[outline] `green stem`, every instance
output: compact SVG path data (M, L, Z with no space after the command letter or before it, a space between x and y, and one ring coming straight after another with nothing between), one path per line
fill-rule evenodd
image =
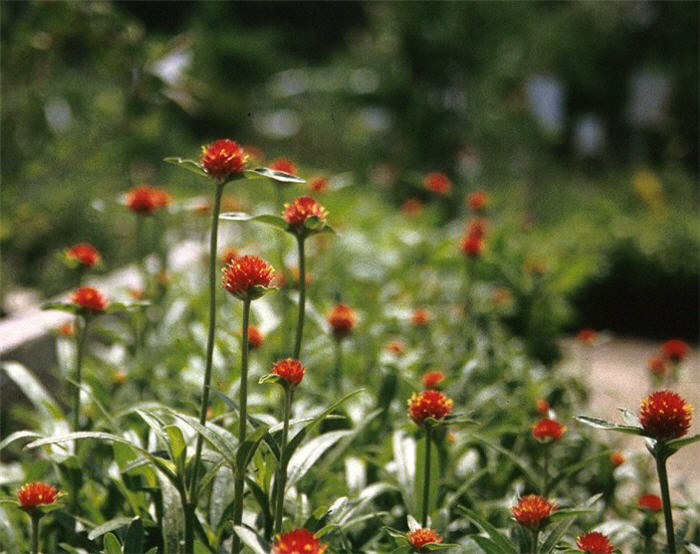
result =
M429 510L430 484L431 462L431 455L432 435L430 427L426 426L425 430L426 434L425 462L424 467L424 477L422 501L422 519L421 524L423 528L427 527L427 522Z
M662 499L667 539L668 549L669 554L676 554L675 538L673 521L667 472L666 467L666 456L662 453L655 453L656 466L660 485Z
M335 338L335 355L334 372L334 376L336 392L339 396L341 394L343 389L342 384L342 338Z
M206 417L208 405L211 379L216 319L216 272L218 229L218 220L224 183L217 183L215 191L214 203L212 210L209 256L209 325L206 352L205 373L203 382L199 421L200 425L206 425ZM189 501L196 505L196 490L203 443L203 438L201 434L197 434L194 462L189 485ZM193 552L193 542L185 543L186 552ZM189 538L193 540L193 536Z
M31 521L31 530L32 554L39 554L39 526L41 515L36 513L30 515Z
M194 528L195 506L185 500L187 499L183 497L183 508L185 521L184 522L184 532L185 552L193 552L194 538Z
M278 474L277 487L277 495L275 511L274 532L281 533L284 507L284 500L287 475L287 469L285 464L280 463ZM285 387L284 422L280 454L282 457L287 446L288 436L289 422L291 415L291 407L293 395L293 389L290 387Z
M84 351L84 345L87 334L88 322L88 316L85 316L81 325L78 318L76 320L76 355L75 384L73 396L73 401L72 428L75 432L79 431L80 411L80 395L81 391L80 387L82 380L82 363Z
M281 349L285 353L288 344L289 326L287 321L289 312L288 299L285 294L279 294L281 325L282 338ZM285 277L289 277L288 273L285 266L285 237L283 233L276 233L277 262L279 270L281 275ZM283 202L283 186L275 182L274 186L276 198L276 207L282 210Z
M299 267L299 295L298 318L297 324L295 345L294 349L293 358L300 359L300 355L303 332L305 309L306 287L305 253L304 248L305 238L301 236L297 236Z
M550 451L549 444L545 443L543 446L544 450L543 455L543 491L542 496L547 497L549 493L549 457Z
M243 308L243 318L241 344L241 371L239 395L239 406L240 404L238 444L242 446L246 437L247 409L248 352L249 345L248 341L249 319L251 299L245 298ZM245 467L239 467L234 482L234 501L233 526L241 525L242 521L244 488ZM232 541L232 554L238 554L242 547L240 539L234 530Z
M539 550L538 546L539 528L538 529L534 529L532 532L532 554L538 554Z

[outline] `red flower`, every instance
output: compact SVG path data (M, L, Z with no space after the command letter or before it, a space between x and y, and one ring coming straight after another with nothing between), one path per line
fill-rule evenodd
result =
M325 177L315 177L309 181L309 189L315 192L320 193L327 191L330 186L329 180Z
M406 214L410 216L417 215L422 212L424 206L422 201L417 198L407 198L403 203L401 207L402 211Z
M291 387L293 387L299 384L303 378L305 373L305 369L301 362L296 359L289 358L278 361L274 365L272 371L273 374L277 375L281 378Z
M555 505L539 495L531 494L520 498L517 505L511 507L512 514L517 522L526 527L533 529L539 528L556 509Z
M153 188L152 192L154 204L157 209L164 208L170 205L172 200L172 196L165 190L161 188Z
M298 229L304 228L304 225L309 218L316 217L321 224L325 224L326 218L328 214L327 210L313 198L307 196L303 196L296 199L292 202L284 205L283 218L289 225Z
M431 314L427 310L419 308L412 313L411 318L411 323L416 326L420 327L425 326L430 322L431 318Z
M576 543L578 548L586 554L612 554L614 546L611 544L606 536L598 532L590 532L578 537Z
M421 425L426 418L442 419L451 413L453 401L437 390L426 390L419 393L414 393L408 401L409 416L416 424Z
M224 275L223 280L223 285L226 290L233 295L242 300L251 300L261 297L265 289L269 287L274 275L274 268L262 259L256 256L247 255L236 258L227 266L223 270Z
M597 336L597 332L593 329L589 328L582 328L577 334L576 339L580 342L585 345L590 345L594 344Z
M665 359L659 356L653 356L648 359L647 365L649 370L654 376L659 377L663 377L666 373L668 369L667 364Z
M422 377L422 382L423 386L427 389L435 389L439 388L440 383L445 380L446 377L445 374L439 371L430 371L425 373Z
M39 481L24 484L17 492L17 497L22 509L27 510L31 510L41 505L54 503L58 497L58 490L53 486Z
M347 304L339 303L331 310L327 317L327 320L330 325L335 337L339 339L344 337L350 334L356 323L357 318L355 313Z
M482 238L485 236L488 229L488 220L484 218L479 217L470 220L467 224L467 234L475 236Z
M513 294L511 290L507 287L495 287L492 292L492 300L493 304L497 307L509 304L513 301Z
M648 436L660 440L667 440L682 437L687 433L691 422L693 407L689 404L678 394L670 391L657 391L642 401L639 414L641 424Z
M103 312L107 306L107 301L97 289L87 286L83 286L72 293L71 298L71 302L75 305L81 308L87 312L96 313Z
M540 398L536 400L536 408L537 412L543 415L547 415L549 413L550 407L550 406L547 400L543 398Z
M327 546L319 541L311 532L303 528L299 528L286 533L277 535L274 543L272 546L272 554L323 554Z
M262 345L264 340L264 336L262 332L256 326L250 325L248 329L248 344L250 349L258 349Z
M637 504L639 508L651 511L652 512L658 512L662 510L663 506L662 499L658 495L652 494L645 494L638 498Z
M485 209L489 201L489 194L485 191L479 190L468 194L466 201L467 205L472 211L479 212Z
M476 258L480 257L483 252L484 248L484 244L483 239L479 236L472 234L466 234L461 243L461 249L462 253L472 258Z
M248 157L243 148L234 141L227 139L220 139L207 146L202 146L201 164L206 172L215 179L224 180L233 174L240 173L245 169Z
M686 357L689 351L689 347L686 342L680 339L672 339L667 341L662 345L661 350L662 356L667 359L672 361L674 363L678 363Z
M406 345L403 341L399 340L391 340L385 346L386 350L395 355L400 356L404 354L406 350Z
M429 544L438 543L442 542L442 539L435 530L428 528L422 528L409 532L406 536L413 547L420 550L425 546Z
M448 177L445 174L437 172L433 172L424 176L423 181L423 185L427 190L440 195L448 195L450 192L452 187L452 183Z
M67 322L60 325L57 330L58 334L63 337L73 337L75 334L75 327L73 322Z
M553 441L558 441L566 431L566 427L557 421L549 418L543 418L536 423L532 428L532 435L537 439L544 442L550 439Z
M150 215L158 209L158 200L157 196L153 194L154 190L151 186L143 185L132 189L126 194L125 203L128 209L137 214L142 215Z
M286 173L294 175L298 175L298 169L296 165L290 159L282 157L284 158L278 158L274 160L268 165L269 169Z
M66 250L65 257L68 261L74 261L86 268L91 268L101 263L101 256L97 250L92 245L85 243L80 243Z
M611 452L610 459L611 462L614 467L618 467L624 463L625 463L626 459L626 458L622 452L617 451L612 453Z

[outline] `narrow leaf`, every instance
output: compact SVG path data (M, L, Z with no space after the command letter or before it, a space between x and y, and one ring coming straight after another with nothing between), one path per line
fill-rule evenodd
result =
M305 183L305 180L297 176L288 173L267 168L256 168L243 171L245 176L245 177L251 179L263 177L282 183Z
M462 512L468 519L487 533L496 545L500 548L500 552L504 554L518 554L515 548L511 543L503 534L484 518L477 513L462 506L458 506L458 510Z
M270 554L270 550L269 546L265 540L252 530L243 526L233 526L236 533L240 538L242 542L252 550L254 554Z
M636 435L643 435L643 429L639 427L620 425L601 419L584 416L578 416L573 419L595 428L616 431Z
M184 159L180 157L167 157L163 160L167 163L173 164L188 170L202 176L208 177L208 175L198 162L190 159Z

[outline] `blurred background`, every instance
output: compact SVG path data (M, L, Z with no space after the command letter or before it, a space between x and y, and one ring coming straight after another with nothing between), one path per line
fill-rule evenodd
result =
M104 254L108 271L129 261L136 253L123 242L133 235L133 222L122 207L110 208L128 188L144 183L166 187L180 200L211 193L204 182L160 161L167 156L198 157L200 145L225 136L258 148L264 160L286 155L300 165L302 176L331 175L396 209L409 197L436 204L439 225L464 216L461 196L478 188L491 192L496 210L511 217L514 233L527 233L536 255L561 276L558 288L574 309L563 326L587 325L640 336L698 338L700 228L698 224L698 7L695 2L632 2L404 3L342 2L2 2L2 220L0 224L3 312L18 310L22 299L51 296L71 287L70 276L55 254L77 242L90 241ZM454 201L431 197L416 185L428 171L443 171L455 182Z

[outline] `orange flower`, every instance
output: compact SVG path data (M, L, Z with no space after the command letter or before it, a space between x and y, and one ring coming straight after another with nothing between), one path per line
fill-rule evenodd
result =
M612 554L614 546L609 541L607 537L601 533L597 532L590 532L578 537L576 543L578 548L586 554Z
M17 498L23 510L32 510L40 505L51 504L57 500L59 494L57 489L53 486L43 482L38 481L25 484L17 491Z
M423 547L429 544L438 543L442 542L442 539L435 530L428 528L420 528L408 533L407 537L412 546L422 552Z
M339 303L331 310L327 317L327 320L330 325L335 337L339 339L344 337L350 334L356 323L357 318L355 313L347 304Z
M471 193L467 196L466 201L467 205L471 210L475 212L479 212L485 209L489 202L489 196L488 192L482 190L478 190Z
M71 298L71 302L75 305L81 308L86 312L95 313L103 312L107 306L107 301L97 289L87 286L83 286L72 293Z
M423 386L427 389L438 389L441 382L446 378L445 374L439 371L430 371L425 373L422 377L422 382Z
M126 194L125 201L126 207L133 212L140 215L152 215L159 207L158 195L154 194L155 188L146 185L133 188Z
M612 462L613 467L618 467L623 464L625 463L626 459L625 455L621 452L616 451L616 452L611 453L610 458L611 464Z
M404 354L406 350L406 345L403 341L399 340L391 340L385 346L386 350L395 355L400 356Z
M284 205L283 218L288 224L297 229L302 229L309 218L316 217L321 224L325 224L328 213L326 209L314 199L308 196L303 196L296 199L292 202Z
M444 173L434 172L424 176L423 181L423 185L425 189L434 193L445 196L449 194L452 188L452 182Z
M75 334L75 327L73 323L69 321L60 325L57 330L58 334L63 337L73 337Z
M522 525L531 529L536 529L546 522L549 517L556 509L556 505L539 495L531 494L520 498L517 505L511 507L512 514L517 522Z
M639 508L653 512L658 512L662 510L663 506L662 499L657 495L648 493L650 494L645 494L638 498L637 505Z
M269 287L274 275L274 268L262 259L256 256L245 255L237 258L224 268L223 286L231 294L242 300L253 300L260 297L264 293L264 289Z
M120 369L115 371L112 375L112 380L115 385L120 386L127 382L128 376L127 371Z
M679 395L673 391L656 391L642 401L639 414L640 423L648 436L660 440L667 440L682 437L687 433L691 423L693 407L689 404Z
M79 243L70 248L65 251L65 259L71 262L76 262L81 266L88 269L100 264L102 259L100 254L92 245L85 243Z
M207 146L202 146L201 164L205 171L214 178L222 181L236 173L241 173L244 169L247 163L248 157L243 148L234 141L227 139L220 139Z
M264 340L264 336L262 332L256 326L250 325L248 329L248 344L250 349L258 349L262 345Z
M309 531L303 528L298 528L286 533L277 535L274 543L272 546L272 554L323 554L328 545L322 543Z
M663 357L675 363L678 363L686 357L689 351L689 347L687 343L680 339L671 339L662 344L661 351Z
M165 207L169 206L172 200L172 196L165 190L161 188L153 188L152 192L154 204L157 209L165 208Z
M557 421L549 418L543 418L536 423L532 428L532 435L537 439L543 442L547 442L550 438L552 442L557 441L561 438L566 431L566 427Z
M294 162L287 158L282 157L274 160L268 165L268 168L276 171L280 171L286 173L294 175L298 175L298 169Z
M421 425L426 418L442 419L451 413L453 401L442 393L436 390L426 390L419 393L414 393L408 401L409 416L417 425Z
M659 377L663 377L666 373L668 369L667 364L665 359L659 356L653 356L648 359L647 364L649 370L654 376Z
M305 368L298 359L287 358L279 361L274 364L272 371L273 374L277 375L281 378L291 387L293 387L299 384L303 378L305 373Z
M309 189L317 193L321 193L325 192L330 188L330 184L327 178L322 176L313 178L309 182Z
M476 258L480 257L483 252L484 248L484 244L483 239L479 236L472 234L466 234L462 240L461 245L461 249L462 253L472 258Z
M411 318L411 323L416 326L420 327L425 326L430 322L431 318L431 314L427 310L422 308L418 308L412 313Z
M550 406L547 400L543 398L540 398L536 400L536 408L537 412L543 415L547 415L549 413L550 407Z
M593 345L597 337L597 333L594 329L590 328L582 328L577 334L576 339L580 342L585 345Z
M417 198L407 198L403 203L401 207L402 211L409 216L413 216L417 215L422 212L424 206L422 201Z

